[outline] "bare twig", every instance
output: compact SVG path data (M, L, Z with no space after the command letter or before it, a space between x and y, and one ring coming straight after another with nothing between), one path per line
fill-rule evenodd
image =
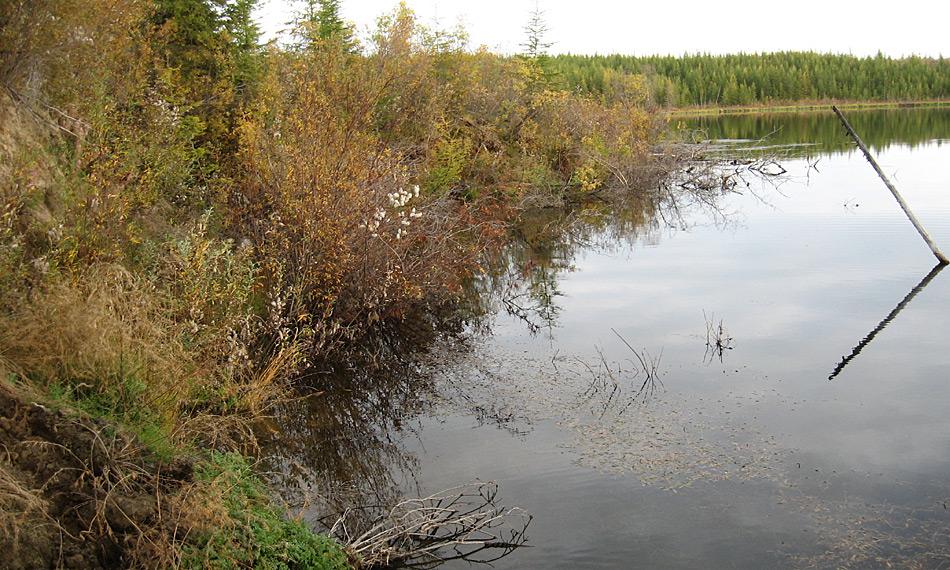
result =
M645 349L638 351L618 332L612 328L612 332L631 350L637 360L641 371L645 374L645 378L639 389L639 394L650 393L654 392L659 387L663 387L663 383L660 377L659 368L663 353L662 348L657 356L653 356Z
M722 318L716 324L715 313L709 316L703 311L706 328L706 348L704 356L704 362L711 363L714 359L718 357L719 361L723 361L724 352L734 348L734 338L728 334L724 328Z
M389 567L395 565L416 568L431 568L450 560L462 559L470 562L487 563L498 559L525 545L526 539L525 532L532 518L521 509L501 507L497 502L498 486L492 482L477 482L450 489L422 498L407 499L399 503L360 532L349 528L353 513L349 510L342 513L330 531L344 543L351 554L365 567Z

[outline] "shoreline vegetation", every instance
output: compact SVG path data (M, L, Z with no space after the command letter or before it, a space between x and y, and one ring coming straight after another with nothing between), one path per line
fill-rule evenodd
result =
M702 118L723 115L767 114L788 113L811 113L820 112L833 113L831 108L833 104L843 111L917 109L946 108L950 107L950 99L933 100L887 101L850 101L840 102L832 100L826 101L814 101L775 103L767 103L739 106L699 106L675 108L671 108L667 112L672 119L695 118Z
M606 102L554 87L542 66L540 36L530 52L514 59L467 49L464 31L423 27L405 4L382 16L368 36L359 40L340 16L339 1L306 2L284 44L263 44L253 19L256 0L85 0L76 2L16 0L0 4L0 412L0 566L7 568L335 568L385 565L419 556L435 558L439 544L410 524L421 510L393 511L361 530L348 522L341 533L318 534L264 482L255 428L285 401L321 395L323 377L340 364L371 368L399 349L398 327L410 318L438 331L443 307L458 307L521 208L646 189L677 161L656 151L666 125L637 81ZM459 529L449 545L493 527L509 514L479 489L481 523L462 515L435 522Z
M523 209L572 203L593 197L646 195L684 160L665 144L669 135L663 109L672 101L652 73L606 73L608 89L569 83L544 52L543 23L536 14L527 30L526 54L511 58L469 48L464 30L424 27L405 4L384 15L362 40L340 17L339 0L306 1L284 42L264 44L252 16L258 0L14 0L0 4L0 445L0 566L7 568L347 568L405 561L420 545L413 521L418 508L389 513L402 527L371 520L372 540L347 544L345 535L318 534L269 487L258 467L260 448L254 429L284 402L321 395L323 378L341 362L371 370L399 349L398 327L411 320L438 331L443 308L459 307ZM497 521L494 494L478 490L483 529Z

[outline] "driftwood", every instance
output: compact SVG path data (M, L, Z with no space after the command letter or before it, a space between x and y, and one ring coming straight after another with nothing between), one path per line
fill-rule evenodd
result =
M417 499L408 499L399 503L365 529L355 532L350 527L351 511L343 512L329 533L338 538L362 568L402 567L407 568L433 568L451 560L464 560L468 562L489 564L509 554L526 543L526 531L532 517L521 509L503 507L497 503L498 486L492 482L476 482Z
M863 153L865 157L893 195L918 232L936 257L941 265L947 265L950 261L939 249L936 244L917 218L910 209L908 205L896 188L884 173L862 140L852 127L840 110L835 106L831 107L841 121L848 133Z

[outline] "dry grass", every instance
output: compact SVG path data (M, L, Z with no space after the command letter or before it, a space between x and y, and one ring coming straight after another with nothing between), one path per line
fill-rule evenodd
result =
M108 417L133 424L147 422L175 443L196 441L221 449L247 449L255 446L249 424L286 395L288 372L296 369L303 359L299 344L287 342L257 368L247 356L233 363L227 349L245 350L227 324L198 325L176 317L189 310L145 279L136 276L116 265L98 265L90 269L79 282L59 281L34 294L34 298L9 315L0 316L0 355L19 376L71 401L91 402L96 408L86 410L98 415L105 406Z
M128 553L130 568L181 568L183 560L183 545L194 539L196 533L213 529L227 528L232 524L224 503L225 490L217 486L193 482L183 486L174 494L163 495L158 491L155 496L163 501L153 524L143 530L136 538Z
M46 516L48 504L39 490L27 488L22 481L12 473L8 456L0 462L0 534L9 537L14 545L20 544L20 534L25 527L25 523L31 519L33 515Z
M179 325L170 320L168 307L148 284L119 266L102 265L92 268L80 283L60 282L37 294L35 300L20 307L11 315L0 318L0 352L16 369L25 371L30 380L47 387L66 383L78 396L88 392L113 395L122 405L147 404L150 410L157 411L163 426L173 426L178 419L179 405L199 370L177 335ZM140 395L145 402L131 402Z
M119 548L143 540L161 520L162 498L173 494L191 474L185 463L160 468L131 436L108 426L41 404L32 391L15 386L5 379L0 384L0 511L0 545L0 566L18 568L65 565L65 557L70 557L74 566L78 559L85 564L108 564Z
M237 455L213 454L200 463L183 456L163 462L123 429L68 411L41 404L30 392L5 380L0 383L0 501L0 568L66 567L105 567L168 568L212 566L235 555L237 567L254 567L259 561L266 568L282 562L292 568L301 548L310 548L303 557L320 555L316 548L334 548L333 543L282 517L282 512L270 503L264 487L249 465ZM343 557L342 551L336 546L337 558Z

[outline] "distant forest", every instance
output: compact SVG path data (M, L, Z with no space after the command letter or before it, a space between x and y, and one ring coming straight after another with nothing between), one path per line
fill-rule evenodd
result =
M568 55L551 56L546 62L548 73L563 87L613 98L628 88L628 78L633 75L645 75L648 88L657 104L668 106L719 105L744 105L760 103L821 100L890 101L940 99L950 98L950 59L917 57L895 59L883 56L861 57L803 52L781 52L765 54L662 56L641 57L616 55L602 56Z

